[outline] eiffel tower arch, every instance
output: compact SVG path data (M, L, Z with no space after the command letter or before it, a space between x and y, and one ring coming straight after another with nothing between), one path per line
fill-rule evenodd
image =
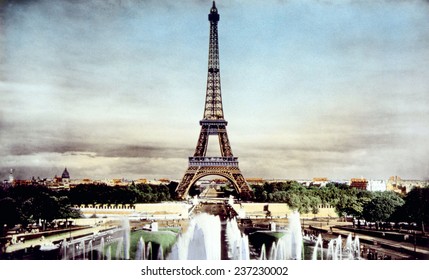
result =
M210 35L208 65L206 95L203 119L200 122L201 129L195 150L194 155L189 158L188 167L183 177L176 190L178 197L182 199L186 197L191 187L200 179L207 176L214 175L222 176L230 181L239 195L244 200L248 200L253 197L253 193L243 176L239 168L238 162L238 158L233 155L226 128L228 123L224 118L221 92L219 58L218 33L217 25L220 18L214 0L213 5L208 16L210 23ZM209 136L217 136L219 143L221 157L207 156L207 152Z

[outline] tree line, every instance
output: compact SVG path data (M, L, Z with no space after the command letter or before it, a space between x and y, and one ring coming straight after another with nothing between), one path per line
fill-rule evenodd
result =
M301 213L310 213L317 214L319 205L328 205L333 206L340 217L351 216L357 219L364 219L370 222L400 222L415 223L423 228L429 224L429 187L412 189L408 194L403 195L390 191L383 191L373 192L352 188L345 184L329 183L324 187L313 186L307 187L295 181L290 182L266 183L263 185L256 185L252 186L254 193L254 200L260 202L268 202L287 203L291 208L296 210Z
M78 185L75 187L63 192L68 192L68 196L72 204L82 205L81 204L87 205L92 204L125 204L148 203L153 203L172 200L175 195L175 190L177 183L172 182L167 185L132 184L129 186L117 186L113 187L102 184L96 185L88 184Z
M81 216L80 211L73 207L76 205L103 204L123 204L150 203L171 200L173 196L177 183L172 182L168 185L155 185L140 184L123 187L121 186L112 187L107 185L83 184L67 190L67 189L54 190L42 185L19 185L7 187L0 187L0 224L3 229L12 227L17 224L27 225L41 222L43 227L55 219L60 219L77 218Z
M64 219L81 217L79 211L72 208L71 202L68 196L60 192L56 192L44 186L37 185L27 186L17 186L5 188L0 188L0 224L3 228L12 227L17 224L27 225L41 222L43 227L48 223L55 219Z

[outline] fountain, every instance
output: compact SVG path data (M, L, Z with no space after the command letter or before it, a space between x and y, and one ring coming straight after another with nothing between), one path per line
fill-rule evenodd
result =
M346 241L345 251L349 260L359 259L360 255L360 244L359 239L357 236L353 241L352 234L350 233L347 238Z
M270 260L274 260L277 259L278 255L277 252L278 250L276 242L272 242L274 243L272 244L268 259Z
M153 259L153 255L152 244L150 241L147 245L147 248L146 253L147 251L146 259L150 259L149 260Z
M360 241L358 236L356 236L354 240L355 255L354 256L355 259L360 259L361 248L360 245Z
M263 258L271 260L277 260L302 259L302 255L303 239L301 231L301 226L299 213L292 213L289 218L289 224L286 231L274 231L272 230L275 224L271 224L271 230L257 231L252 234L254 245L258 246L261 250L259 254L260 258Z
M180 235L176 243L173 247L172 251L168 259L189 260L221 260L221 238L220 234L221 222L219 217L203 213L194 217L190 222L188 229L184 234Z
M321 234L319 234L316 241L313 252L312 256L312 260L317 260L319 255L320 255L320 259L323 260L323 242ZM319 252L319 248L320 246L320 250Z
M104 259L104 250L105 244L104 237L101 237L99 246L98 251L98 259L100 260Z
M266 251L266 247L264 242L261 247L261 251L259 259L262 260L267 260Z
M126 260L130 259L130 253L129 255L130 247L130 223L128 219L129 218L127 218L122 221L123 237L123 252L124 252L123 256ZM118 247L119 249L119 246Z
M301 229L300 217L298 212L295 212L290 215L288 229L284 236L283 236L271 247L275 247L275 255L270 254L270 259L276 260L280 260L293 259L298 260L302 259L302 253L303 239Z
M137 245L137 251L136 249L135 259L137 260L145 260L146 258L146 254L145 245L144 241L142 237L141 236Z
M270 222L270 228L266 230L259 230L249 235L244 234L238 225L236 218L223 220L218 216L202 213L195 216L191 219L185 231L179 234L163 230L159 231L157 222L152 222L150 231L139 231L133 232L133 239L135 243L131 245L130 221L123 218L121 227L98 234L70 241L63 240L59 251L62 255L62 259L94 259L105 260L115 259L158 260L218 260L222 259L243 260L257 259L264 260L303 260L304 245L299 213L295 212L289 215L287 230L279 230L274 222ZM311 243L315 243L313 250L309 257L313 260L324 260L359 259L360 247L358 236L353 239L351 234L343 241L341 235L329 241L328 248L324 250L322 237L319 233L317 239L311 235ZM97 255L93 256L95 248ZM130 257L130 249L133 253Z
M92 242L93 243L91 239L88 244L88 251L87 249L88 258L89 260L93 260L93 246Z
M342 239L340 234L336 240L335 244L334 257L333 259L336 260L342 260Z
M218 260L225 258L232 260L250 260L252 256L262 260L297 260L304 259L303 252L304 245L300 229L299 216L291 216L288 229L285 231L278 231L274 232L270 230L275 236L281 236L271 243L262 243L260 249L259 253L251 252L252 247L256 249L255 244L249 246L249 236L243 233L239 228L236 219L224 221L225 249L221 246L222 224L219 217L206 214L200 214L191 220L188 229L183 233L178 236L171 250L165 251L162 245L157 243L154 249L152 242L145 242L142 236L134 246L135 260L157 259L178 260ZM310 259L314 260L333 259L331 260L352 259L356 259L356 252L359 252L359 242L358 238L346 241L347 245L343 246L342 241L341 236L330 241L328 250L323 248L323 241L320 234L314 241L315 245L312 254L310 253ZM125 255L130 255L125 252L124 237L119 237L117 240L116 259L125 259ZM226 250L226 254L221 253L222 250ZM104 256L107 260L110 257Z
M235 260L249 260L250 258L249 245L248 236L241 233L236 220L235 218L226 222L226 240L228 243L228 258Z
M158 231L158 222L152 222L151 225L151 231L155 231L154 232Z
M269 256L269 260L298 260L302 259L301 253L302 251L302 243L298 243L295 238L292 234L286 234L277 241L278 242L273 242Z
M62 261L63 260L67 260L67 249L68 245L66 239L64 239L61 244Z
M118 241L116 249L115 259L119 260L120 259L124 259L125 254L124 253L123 248L125 247L124 244L124 240L122 237L118 239Z
M353 251L354 249L352 248L354 244L352 244L352 238L351 234L349 234L346 240L345 251L347 255L348 260L349 259L353 259Z
M242 219L246 218L246 212L244 208L240 208L238 211L238 218Z
M234 203L234 197L231 195L230 195L228 200L228 204L232 206Z
M107 260L111 260L111 246L108 246L107 250L106 248L106 252L105 259Z
M199 201L197 196L194 196L192 200L193 207L194 206L195 206L199 204Z
M353 239L351 234L349 234L345 242L345 245L343 249L341 234L336 238L329 241L326 255L327 253L326 259L331 260L355 260L360 259L360 244L358 236ZM314 257L316 248L315 246L313 253L313 259L318 259ZM322 254L323 258L323 252ZM322 251L322 246L321 249Z
M83 260L85 260L85 251L86 253L85 248L85 244L84 240L82 240L79 245L80 255L81 255Z
M327 259L334 259L334 248L335 240L333 239L331 240L330 240L328 244Z

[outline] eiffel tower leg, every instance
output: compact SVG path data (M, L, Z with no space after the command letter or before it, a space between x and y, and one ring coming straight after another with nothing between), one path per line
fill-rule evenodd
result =
M185 199L190 187L190 185L193 180L198 169L198 167L194 167L190 166L185 173L180 183L176 189L176 192L179 199Z
M238 187L238 189L237 191L241 199L246 201L249 200L253 199L253 192L245 180L243 176L239 170L240 173L237 173L233 174L234 179Z

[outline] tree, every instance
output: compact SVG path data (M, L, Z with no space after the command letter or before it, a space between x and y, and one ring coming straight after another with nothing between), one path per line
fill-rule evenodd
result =
M364 219L368 221L374 222L389 221L393 213L400 207L404 204L404 200L399 196L395 193L390 191L386 191L382 192L374 192L371 200L364 205L363 214Z
M66 225L69 224L67 223L68 219L78 218L82 217L82 214L80 210L76 209L75 209L71 206L69 198L65 196L62 196L58 198L59 203L59 207L58 211L57 218L64 219L66 219Z
M320 197L316 196L310 196L310 201L311 213L314 214L318 214L319 210L319 205L321 202L321 201Z
M178 185L178 182L171 181L167 186L170 196L170 199L176 199L177 197L176 189Z
M345 216L350 215L356 217L362 217L364 206L370 199L371 193L365 190L360 190L353 188L347 187L349 188L343 187L337 187L337 192L332 202L329 203L335 207L337 212L339 216Z
M261 202L265 202L267 199L268 192L267 191L264 187L265 185L264 186L256 185L252 185L251 187L253 191L254 195L255 202L256 201ZM263 194L264 193L266 194Z
M260 201L264 202L268 199L268 195L267 191L262 191L260 198Z
M399 211L403 213L402 215L403 219L408 222L414 222L422 226L422 231L425 232L426 230L426 226L429 225L429 186L424 188L415 188L410 191L405 198L405 202L403 206Z
M9 197L5 197L5 198L0 199L0 225L2 229L4 224L5 224L10 227L13 226L19 222L19 218L17 208L17 204L15 200L13 198Z

